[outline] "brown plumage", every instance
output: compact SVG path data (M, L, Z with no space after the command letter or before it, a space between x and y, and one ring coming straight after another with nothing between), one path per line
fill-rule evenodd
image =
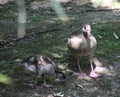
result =
M35 56L31 56L23 60L24 65L26 70L31 72L35 74L34 85L34 87L36 87L37 81L37 76L39 76L43 78L45 88L46 87L50 87L50 85L48 85L47 86L46 81L44 77L45 74L48 74L54 77L56 77L63 80L65 79L65 76L63 72L62 74L62 72L55 69L55 65L53 61L49 58L45 56L41 55L33 55Z
M82 29L83 31L83 33L72 33L68 39L68 47L69 49L77 59L78 67L80 72L79 73L80 76L86 75L85 74L81 69L80 64L79 62L81 57L85 56L89 56L90 60L91 69L90 76L90 77L97 78L99 75L98 74L94 72L93 67L93 63L92 65L93 61L93 55L97 45L97 42L95 38L91 33L91 28L89 24L85 24L87 25L84 25Z

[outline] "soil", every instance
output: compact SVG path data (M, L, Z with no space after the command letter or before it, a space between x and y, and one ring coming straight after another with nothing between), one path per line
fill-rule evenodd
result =
M0 51L1 55L0 58L1 62L0 63L0 72L14 79L12 85L0 84L0 97L119 97L120 95L120 75L119 77L120 71L120 44L119 40L120 36L120 31L119 27L120 23L120 9L116 9L96 8L87 5L89 4L82 5L75 1L68 0L68 2L63 2L62 5L69 17L69 22L65 23L59 20L51 5L49 1L43 0L27 0L25 4L26 4L27 17L26 30L26 34L28 35L31 33L37 33L41 31L52 29L58 29L58 31L54 31L46 33L42 33L35 36L33 35L24 39L18 41L12 42L18 36L16 35L18 26L17 21L18 12L16 2L13 0L1 5L0 6ZM77 77L73 74L78 70L75 59L71 54L67 48L66 44L67 42L67 38L72 32L80 30L82 25L86 23L91 24L93 28L93 32L97 39L98 45L97 49L95 53L95 57L94 61L96 66L95 69L96 72L100 73L101 76L99 78L95 79L89 77L90 68L89 63L86 58L81 61L83 70L87 73L87 76L80 78ZM67 68L63 70L67 77L65 82L60 82L50 78L46 80L54 86L50 88L46 88L42 86L42 79L38 77L38 85L34 90L33 85L33 79L32 74L30 74L25 71L23 66L18 66L19 62L16 62L17 59L23 59L28 56L34 54L39 54L45 54L50 57L54 60L56 64L60 65L64 65L68 64ZM118 37L118 39L115 38L112 31L114 31ZM105 46L106 42L109 44Z

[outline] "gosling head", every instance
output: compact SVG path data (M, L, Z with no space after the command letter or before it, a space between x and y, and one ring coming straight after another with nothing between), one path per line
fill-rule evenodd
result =
M92 35L91 34L91 26L89 24L85 24L82 29L83 32L88 36Z

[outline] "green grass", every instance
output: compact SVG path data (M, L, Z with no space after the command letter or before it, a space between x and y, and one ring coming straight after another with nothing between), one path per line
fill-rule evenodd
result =
M29 89L29 84L32 83L32 75L27 73L24 69L24 68L25 67L17 65L20 64L14 60L19 59L23 59L31 55L38 54L43 54L49 56L56 64L57 65L69 64L69 68L75 71L77 71L78 70L75 59L70 52L67 47L67 39L71 33L77 31L81 31L81 23L78 21L70 21L70 23L66 23L66 24L63 23L57 19L56 20L56 15L54 16L47 15L39 18L39 14L34 16L30 17L30 22L28 22L26 29L27 34L41 31L44 29L61 28L59 29L63 29L59 31L55 31L38 35L39 36L35 36L25 39L24 39L18 42L14 43L14 45L10 45L7 47L11 47L9 49L5 49L0 51L1 54L0 59L0 70L2 74L6 75L12 79L14 83L11 88L17 89L15 90L18 91L23 91ZM120 23L117 23L113 22L115 23L110 23L98 24L92 25L92 32L93 34L96 38L98 43L96 51L94 56L98 58L98 59L102 59L106 60L111 63L112 62L120 62L119 58L116 57L120 55L120 42L118 38L117 40L113 34L113 33L117 33L116 34L120 39ZM9 31L9 29L4 29L0 28L7 33L2 33L4 37L2 38L9 41L11 39L7 38L10 34L16 35L16 31ZM66 91L67 87L63 87L62 84L52 80L53 81L49 80L48 81L53 84L57 87L62 91ZM109 80L107 83L105 79L106 83L102 84L107 86L105 88L104 86L105 91L110 90L107 88L111 87L109 85ZM86 62L87 58L82 58L81 63L82 61L82 64L86 64ZM8 87L8 85L3 85L0 89L4 89ZM93 97L96 97L97 93L97 92L94 94L89 94ZM85 68L85 71L88 71L88 67L87 69L85 65L82 67ZM5 17L5 18L9 18L10 17L12 13L9 13L11 14ZM81 89L81 94L84 94L84 90ZM37 80L41 83L42 83L41 78ZM73 28L70 28L70 24L73 24ZM11 26L13 26L18 27L14 25ZM101 88L103 89L103 87L99 87ZM15 30L15 27L14 29L11 30ZM4 25L3 28L5 28Z
M109 60L109 58L113 58L114 60L114 57L119 56L120 52L120 42L118 38L117 40L113 34L114 33L116 33L118 37L120 37L119 28L120 27L119 23L108 23L106 24L102 24L94 26L93 30L96 30L94 31L93 31L95 36L96 36L98 43L97 52L96 50L96 54L99 58L99 56L102 57L107 57Z
M59 63L59 60L64 59L65 59L64 61L65 63L69 61L71 60L68 60L71 56L70 52L68 51L67 44L67 38L70 34L72 32L64 32L65 30L70 31L66 28L68 27L66 25L63 29L63 31L57 32L53 32L42 34L39 36L32 37L24 40L22 40L13 46L10 50L6 50L2 52L5 57L3 57L2 62L3 60L6 64L3 65L1 64L0 63L1 67L0 69L3 70L3 69L7 70L7 69L11 68L9 67L5 69L3 66L10 66L6 63L13 62L17 58L23 59L28 56L36 54L43 54L49 56L53 59L55 59L54 61L58 63L59 64L65 64L63 63ZM109 23L105 24L102 24L92 25L92 32L95 37L96 37L98 44L97 49L95 53L95 57L96 56L99 58L105 58L110 59L108 58L115 59L114 57L119 56L120 46L120 41L114 37L113 33L115 33L120 37L119 31L120 25L120 23ZM10 65L12 66L10 67L15 66L14 65ZM8 56L6 55L7 53L8 55ZM7 56L7 61L6 59ZM16 62L15 64L17 64ZM65 61L66 59L66 62Z
M74 57L72 56L67 47L67 38L71 32L66 33L62 32L52 32L44 34L43 34L39 36L32 37L28 39L22 40L18 43L14 45L16 46L11 47L12 49L4 51L4 53L2 52L4 56L0 64L0 70L5 72L3 73L6 74L10 77L14 79L18 79L16 75L18 75L22 78L25 73L26 76L26 73L23 67L17 66L18 62L15 62L16 59L23 59L31 55L38 54L42 54L46 55L50 57L54 60L57 65L69 63L70 64L76 64ZM119 23L109 23L105 24L102 24L92 25L93 30L92 31L98 42L97 51L96 49L95 56L99 58L109 60L111 63L113 60L120 61L115 57L118 56L119 56L120 46L120 41L114 37L113 33L115 33L120 37L119 31L120 25ZM77 66L69 66L75 70L77 69ZM63 29L63 30L67 30L67 27ZM83 64L85 63L83 59ZM8 56L6 55L7 53L8 55ZM19 85L19 82L18 83Z
M56 64L57 65L64 65L68 64L69 69L70 69L74 71L78 71L78 69L76 61L74 57L68 49L67 46L67 40L70 34L77 31L81 32L82 24L88 20L81 20L84 19L84 14L87 14L85 13L80 12L82 11L84 7L80 6L79 6L74 2L69 2L65 4L62 4L64 8L65 8L71 19L69 23L62 23L54 12L52 8L49 7L45 8L41 8L40 6L39 10L34 10L30 9L31 4L30 1L36 1L36 0L28 0L27 2L26 0L27 15L27 19L26 30L27 34L34 33L45 30L57 28L58 28L62 29L58 31L52 31L48 33L44 33L37 36L33 36L29 38L24 39L18 42L13 42L15 43L7 45L7 44L12 39L16 37L18 25L17 24L17 11L18 13L16 2L10 2L4 5L1 5L0 10L1 11L0 15L0 46L1 48L3 44L6 45L6 49L0 49L0 74L2 74L6 77L9 77L13 81L11 85L10 86L4 83L5 82L0 83L0 97L16 97L24 95L24 92L26 96L30 92L34 94L36 90L32 89L30 85L28 85L33 83L33 76L32 74L25 71L24 66L19 66L19 62L14 61L17 59L21 59L21 60L31 55L38 54L43 54L49 56ZM96 96L105 97L117 97L119 96L119 85L120 81L119 75L118 77L119 71L118 74L114 76L115 75L108 76L104 75L97 79L90 80L80 79L76 79L70 74L67 75L68 78L64 86L62 83L58 82L53 79L47 79L48 83L54 85L55 89L52 88L48 89L43 89L38 90L41 95L45 93L45 96L49 93L46 94L46 90L50 93L57 92L62 92L68 94L74 95L74 92L79 94L80 96L81 97L85 96L86 97L98 97ZM114 62L118 62L116 64L120 62L119 58L120 54L120 23L118 22L107 22L109 23L105 23L91 24L92 30L93 35L96 37L98 43L97 46L94 56L101 60L102 64L103 62L103 67L108 67L108 68L116 70L116 66L110 65ZM91 66L85 64L89 64L87 59L89 58L85 57L81 59L81 61L82 69L89 73L90 67ZM39 85L43 84L42 83L42 79L38 78ZM114 33L119 37L117 40L113 34ZM83 88L78 87L78 83L79 84L83 86ZM71 7L71 9L70 10L66 7ZM95 89L99 89L93 92L95 93L92 92ZM57 88L59 89L57 91L56 88ZM37 1L41 1L42 0L38 0ZM76 4L77 6L74 5Z

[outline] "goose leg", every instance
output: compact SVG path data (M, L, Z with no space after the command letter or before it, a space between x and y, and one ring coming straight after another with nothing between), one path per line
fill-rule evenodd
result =
M82 70L80 66L80 57L77 57L77 61L79 70L79 73L76 75L81 76L85 76L86 75Z
M99 76L99 74L95 73L93 66L93 61L91 56L90 59L91 71L89 75L91 78L98 78Z
M34 81L34 88L36 88L37 84L37 74L35 72Z
M46 88L52 87L52 85L46 83L45 77L46 76L42 75L43 81L43 86Z
M37 64L35 64L36 72L35 71L34 83L34 88L36 88L37 84L37 80L38 72L38 68Z

